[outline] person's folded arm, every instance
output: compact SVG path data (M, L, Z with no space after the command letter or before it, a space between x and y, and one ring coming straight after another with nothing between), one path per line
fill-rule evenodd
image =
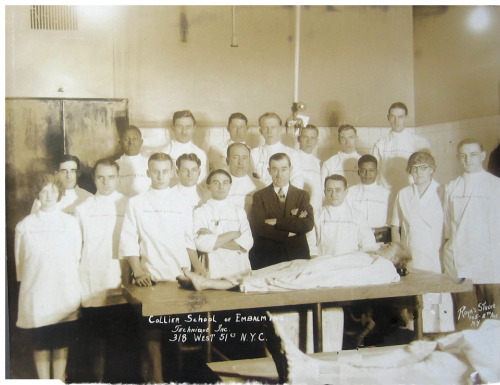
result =
M300 234L306 233L313 229L314 225L314 218L313 209L309 201L309 194L306 192L302 192L300 199L296 207L290 212L286 212L284 216L280 218L278 218L275 227L276 229L286 231L291 233Z
M278 241L282 241L288 237L289 231L276 228L276 226L265 223L266 218L267 219L265 207L264 208L265 203L262 198L261 194L255 194L253 199L251 215L250 222L251 229L254 236L259 236L270 239Z

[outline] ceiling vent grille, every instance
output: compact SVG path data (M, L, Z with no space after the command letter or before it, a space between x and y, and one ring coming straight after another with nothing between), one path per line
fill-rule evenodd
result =
M78 28L76 7L69 5L31 5L31 29L40 30L77 30Z

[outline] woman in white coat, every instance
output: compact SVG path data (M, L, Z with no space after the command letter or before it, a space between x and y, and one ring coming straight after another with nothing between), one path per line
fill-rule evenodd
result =
M412 268L437 273L442 273L440 251L443 244L443 230L444 216L441 199L442 191L439 185L432 177L436 167L435 160L429 152L415 152L410 157L407 164L407 172L412 176L414 183L400 190L395 201L391 223L392 229L392 240L401 242L408 247L412 256ZM423 315L424 332L430 333L437 332L447 332L454 331L452 298L449 293L432 293L423 295L424 306Z
M80 306L80 284L78 272L82 240L79 225L74 217L59 210L57 204L63 194L63 188L53 175L45 174L36 183L39 200L41 204L39 211L26 217L16 226L15 239L15 255L17 278L21 283L20 287L17 326L24 329L30 329L34 346L34 357L39 379L58 379L64 381L68 354L68 347L75 324Z

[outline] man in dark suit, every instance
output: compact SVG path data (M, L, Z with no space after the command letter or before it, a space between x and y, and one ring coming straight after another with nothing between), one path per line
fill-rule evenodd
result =
M254 239L254 245L250 252L250 259L253 270L258 269L281 262L296 259L310 259L310 254L306 235L314 226L313 210L310 204L310 198L307 192L292 186L289 182L292 168L290 158L284 153L278 153L270 156L268 170L271 175L273 183L254 194L250 223Z

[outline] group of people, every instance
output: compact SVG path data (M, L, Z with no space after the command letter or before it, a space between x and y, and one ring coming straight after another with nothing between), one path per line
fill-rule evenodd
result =
M496 235L500 219L500 179L486 172L483 167L486 154L478 140L464 140L457 146L457 156L463 167L463 175L446 185L444 192L432 177L436 167L428 141L405 128L408 108L399 102L390 106L387 117L392 127L390 133L375 143L373 154L359 155L356 150L357 129L348 124L338 128L340 151L322 164L313 154L318 141L319 129L312 125L303 126L298 136L298 150L281 143L282 120L276 113L264 113L258 121L265 144L252 149L244 143L249 122L242 113L231 114L228 123L229 140L211 148L207 154L192 142L197 120L189 110L175 112L172 121L173 138L165 148L147 158L140 153L143 141L140 129L130 125L119 134L123 155L118 159L101 159L94 165L94 180L97 191L94 195L77 186L81 163L76 156L64 155L59 161L56 173L42 175L34 188L36 198L31 213L17 225L15 243L17 278L21 283L17 327L33 330L36 367L40 378L64 378L68 349L68 328L83 309L83 319L105 320L121 285L130 283L146 287L162 281L192 282L195 288L227 288L245 284L241 279L252 271L296 260L333 258L363 252L388 256L377 250L382 243L401 242L413 254L413 268L441 273L443 269L454 278L470 278L474 282L476 301L496 302L500 280L500 238ZM425 297L424 330L429 332L453 330L451 296L432 294ZM163 382L161 359L161 330L151 325L144 327L145 355L145 381ZM97 338L95 354L97 362L97 381L102 380L104 347L101 338ZM326 270L323 262L306 267L308 274L314 269ZM470 300L457 296L455 306Z

